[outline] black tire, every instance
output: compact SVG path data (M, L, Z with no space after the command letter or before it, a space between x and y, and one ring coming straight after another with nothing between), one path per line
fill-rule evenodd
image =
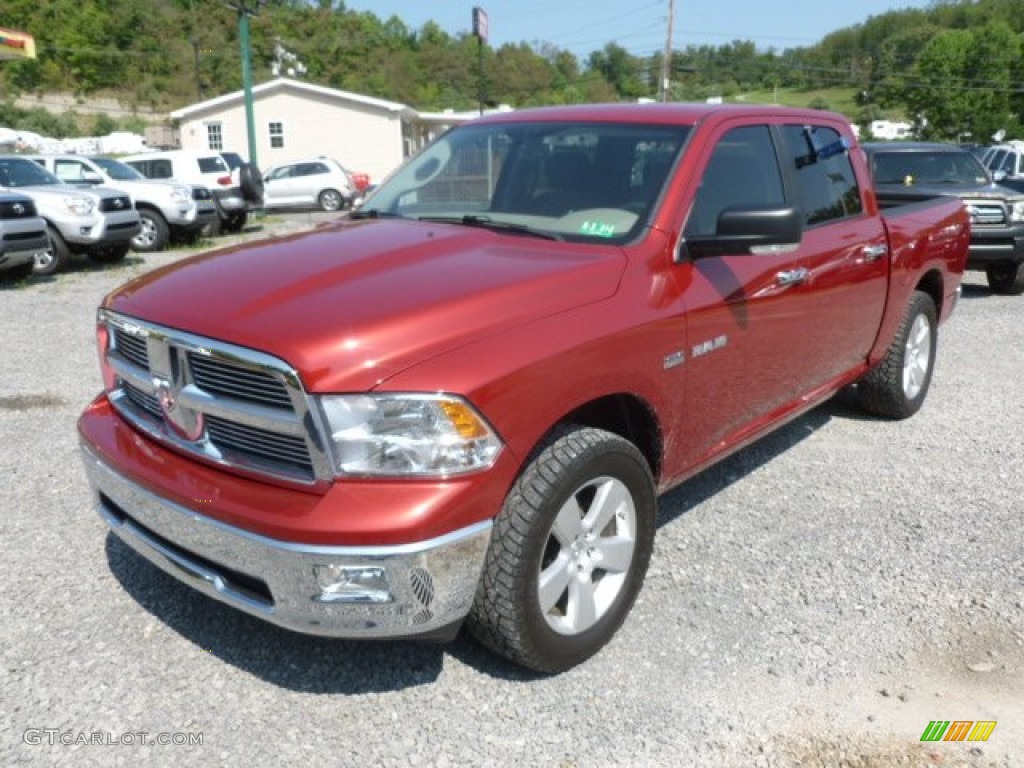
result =
M51 245L45 252L37 253L33 269L33 274L44 275L51 275L66 269L71 259L71 252L63 238L56 229L48 225L46 230Z
M34 263L30 261L4 270L0 270L0 282L18 282L28 278L32 275L34 267Z
M216 237L222 234L223 228L222 220L219 211L216 216L212 217L210 221L201 229L201 235L207 237Z
M345 198L340 192L332 188L328 188L320 192L318 196L318 205L324 211L331 212L341 210L345 204Z
M247 223L248 217L247 211L229 213L225 218L221 220L221 231L229 233L237 233L242 231Z
M161 213L150 209L139 209L138 213L140 218L141 230L131 241L131 248L138 252L156 252L164 250L168 245L170 237L170 232L167 222Z
M481 579L466 626L483 645L522 666L546 673L562 672L586 660L607 644L626 618L643 583L653 547L657 508L655 485L647 462L635 446L617 435L597 429L569 426L554 433L528 465L511 490L495 523ZM608 568L613 558L618 561L616 568Z
M128 252L129 248L129 244L117 244L95 250L89 253L90 258L96 263L105 264L111 264L118 263L124 260Z
M264 184L262 176L258 168L251 163L243 163L239 168L239 184L245 200L250 203L259 204L263 204Z
M930 295L916 290L912 295L907 312L885 356L878 366L857 384L858 401L864 410L875 415L892 419L905 419L916 413L922 406L928 391L934 369L937 343L937 309Z
M1011 264L995 266L987 268L986 273L988 284L993 293L1001 295L1021 295L1024 291L1024 262L1015 265Z

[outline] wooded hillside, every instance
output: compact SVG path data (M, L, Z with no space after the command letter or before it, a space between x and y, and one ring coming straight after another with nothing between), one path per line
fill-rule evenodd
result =
M674 53L671 99L737 98L746 93L846 88L854 95L849 117L862 122L893 114L927 120L923 135L954 140L968 133L983 142L999 127L1018 134L1024 107L1024 0L948 0L920 10L890 12L832 34L813 47L761 51L753 42L739 40L718 46L690 46ZM241 87L237 14L218 0L5 0L0 25L34 34L40 56L36 61L3 63L0 74L0 124L25 118L8 103L16 93L57 91L118 96L125 103L171 109ZM340 0L267 0L251 23L254 81L269 79L278 44L298 57L310 82L403 102L424 110L474 108L478 99L478 41L468 33L451 36L433 23L411 30L401 20L348 10ZM486 101L520 106L634 99L656 96L662 56L636 57L613 41L583 60L553 45L507 45L483 51Z

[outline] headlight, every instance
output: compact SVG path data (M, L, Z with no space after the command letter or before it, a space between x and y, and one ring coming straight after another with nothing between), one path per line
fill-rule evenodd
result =
M192 198L192 194L190 189L185 187L174 187L170 195L171 200L177 203L191 202Z
M82 196L69 196L64 198L64 203L71 212L77 215L87 215L93 212L95 206L94 201L90 198Z
M1010 210L1010 222L1024 222L1024 201L1012 203Z
M501 448L501 441L480 415L463 399L447 395L391 394L321 396L318 401L329 430L328 445L336 474L355 475L441 477L461 474L487 468L493 464Z

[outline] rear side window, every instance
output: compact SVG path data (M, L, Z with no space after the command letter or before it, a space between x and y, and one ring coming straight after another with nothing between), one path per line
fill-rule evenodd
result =
M716 146L705 170L686 227L686 236L711 236L716 233L718 218L725 209L733 207L776 206L786 203L779 164L770 132L767 126L745 126L728 131Z
M838 132L829 127L788 125L783 127L784 139L795 167L795 176L806 225L811 226L860 214L862 210L861 195L846 146Z
M229 173L229 169L223 159L218 155L215 156L203 157L198 158L198 164L199 168L202 173Z

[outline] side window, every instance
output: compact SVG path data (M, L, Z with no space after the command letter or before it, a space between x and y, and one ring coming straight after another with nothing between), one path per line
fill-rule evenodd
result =
M829 127L788 125L783 127L785 142L795 166L795 177L806 224L811 226L856 215L862 213L862 204L860 192L846 146L838 132Z
M327 166L321 162L314 163L310 163L308 172L310 175L327 174L328 170Z
M149 167L150 177L157 179L171 178L173 174L170 160L164 159L155 159L150 162Z
M271 148L284 148L284 138L283 123L279 122L270 122L268 125L270 144Z
M59 159L55 161L54 172L57 177L63 182L68 183L82 182L84 178L84 169L83 164L78 161Z
M714 150L702 177L685 229L686 236L710 236L716 234L718 216L727 208L739 206L781 205L785 203L785 195L777 156L769 128L762 125L732 129L721 138Z

